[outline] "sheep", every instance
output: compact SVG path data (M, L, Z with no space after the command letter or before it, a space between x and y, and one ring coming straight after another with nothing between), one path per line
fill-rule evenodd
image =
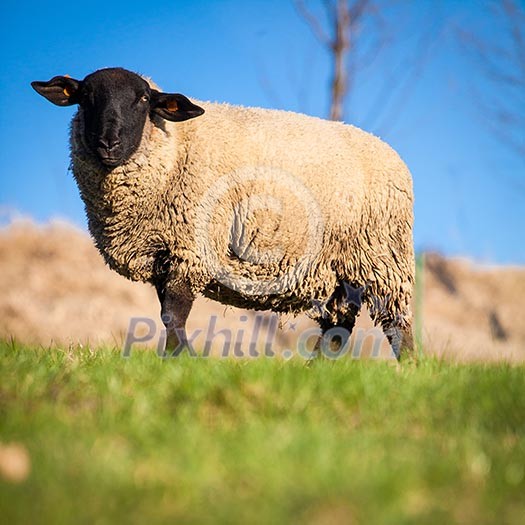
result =
M346 344L362 305L366 305L374 322L382 327L396 357L413 350L411 304L414 276L412 179L408 169L396 152L378 138L353 126L290 112L193 101L181 94L162 93L152 81L122 68L106 68L91 73L82 81L59 75L46 82L34 81L31 87L58 106L79 105L70 129L71 167L85 206L89 229L97 247L109 266L128 279L152 283L156 289L166 330L166 350L176 355L190 345L184 328L195 298L199 294L226 304L244 308L292 313L306 312L318 322L322 334L313 354L328 353Z

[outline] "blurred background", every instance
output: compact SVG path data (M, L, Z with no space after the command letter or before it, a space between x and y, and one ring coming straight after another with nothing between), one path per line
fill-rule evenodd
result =
M88 3L23 2L3 1L0 10L2 67L0 73L0 232L3 297L0 302L0 336L40 341L120 340L130 315L157 315L154 293L110 273L89 243L82 203L68 168L68 127L75 108L55 108L31 90L30 82L66 73L78 79L101 67L120 66L152 77L165 91L178 92L197 99L290 110L352 123L381 137L398 151L413 173L415 192L415 247L419 253L428 253L421 289L426 339L436 352L465 356L525 358L525 328L520 327L525 307L525 244L522 237L525 223L525 5L522 0L442 0L285 0L161 1L142 4L92 1ZM208 316L207 303L198 310Z

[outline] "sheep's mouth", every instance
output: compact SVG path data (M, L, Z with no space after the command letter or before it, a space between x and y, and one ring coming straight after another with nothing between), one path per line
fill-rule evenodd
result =
M99 161L104 167L109 168L114 168L120 166L124 164L133 156L134 152L137 148L132 148L131 150L121 147L120 147L114 151L107 151L102 148L91 148L94 152Z
M126 160L123 155L111 155L97 150L97 157L99 161L103 166L113 168L123 164Z
M119 158L107 157L99 157L102 164L107 167L116 167L124 163L123 159Z

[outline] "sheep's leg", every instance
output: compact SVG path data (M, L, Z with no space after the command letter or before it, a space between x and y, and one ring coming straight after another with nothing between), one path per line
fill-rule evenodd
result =
M183 350L187 349L192 356L196 354L188 339L186 331L186 322L193 304L194 296L188 285L180 284L167 283L162 286L157 286L157 291L161 305L161 317L166 329L166 338L165 355L178 356Z
M380 325L391 346L395 358L399 361L403 357L414 356L414 341L412 331L411 297L409 293L398 293L393 294L387 293L381 293L369 294L367 298L367 302L370 315L376 326Z
M315 344L310 361L319 357L336 358L340 357L339 353L342 347L348 343L354 327L360 309L360 305L346 305L344 316L341 314L336 315L337 321L331 320L328 316L317 319L322 332Z
M394 318L388 318L381 321L382 329L390 344L395 357L399 361L403 357L407 357L414 354L414 342L411 325L408 323L401 323Z
M336 358L340 356L339 352L348 342L354 327L356 319L362 306L363 294L366 288L342 280L329 299L324 303L317 304L319 314L317 321L321 329L322 333L317 341L312 354L312 359L322 355L331 358Z

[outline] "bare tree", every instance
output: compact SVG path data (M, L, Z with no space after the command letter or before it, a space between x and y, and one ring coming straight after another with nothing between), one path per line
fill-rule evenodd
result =
M373 11L371 0L324 0L323 4L327 17L329 27L327 31L319 19L310 11L302 0L295 0L296 9L308 24L316 37L322 45L326 46L333 58L332 62L331 99L329 117L333 120L343 120L345 100L352 80L350 74L350 67L348 57L357 41L361 19L369 10Z
M361 125L384 135L397 121L428 61L439 38L441 18L434 6L427 10L427 20L419 27L399 27L404 15L399 15L399 8L408 7L397 0L320 0L306 4L306 0L294 0L296 11L307 24L318 41L329 54L331 68L329 117L333 120L342 120L351 105L350 98L356 86L358 76L370 68L388 47L390 58L381 75L381 81L373 86L373 100ZM417 43L408 44L408 40L417 36ZM398 14L392 19L392 8L398 9ZM401 51L399 44L406 49Z
M495 136L525 160L525 3L518 0L487 1L484 6L490 10L493 26L499 28L490 34L481 34L472 30L459 29L458 32L461 40L477 63L486 81L485 90L477 88L476 98L482 113ZM493 39L493 34L499 35L497 40Z

